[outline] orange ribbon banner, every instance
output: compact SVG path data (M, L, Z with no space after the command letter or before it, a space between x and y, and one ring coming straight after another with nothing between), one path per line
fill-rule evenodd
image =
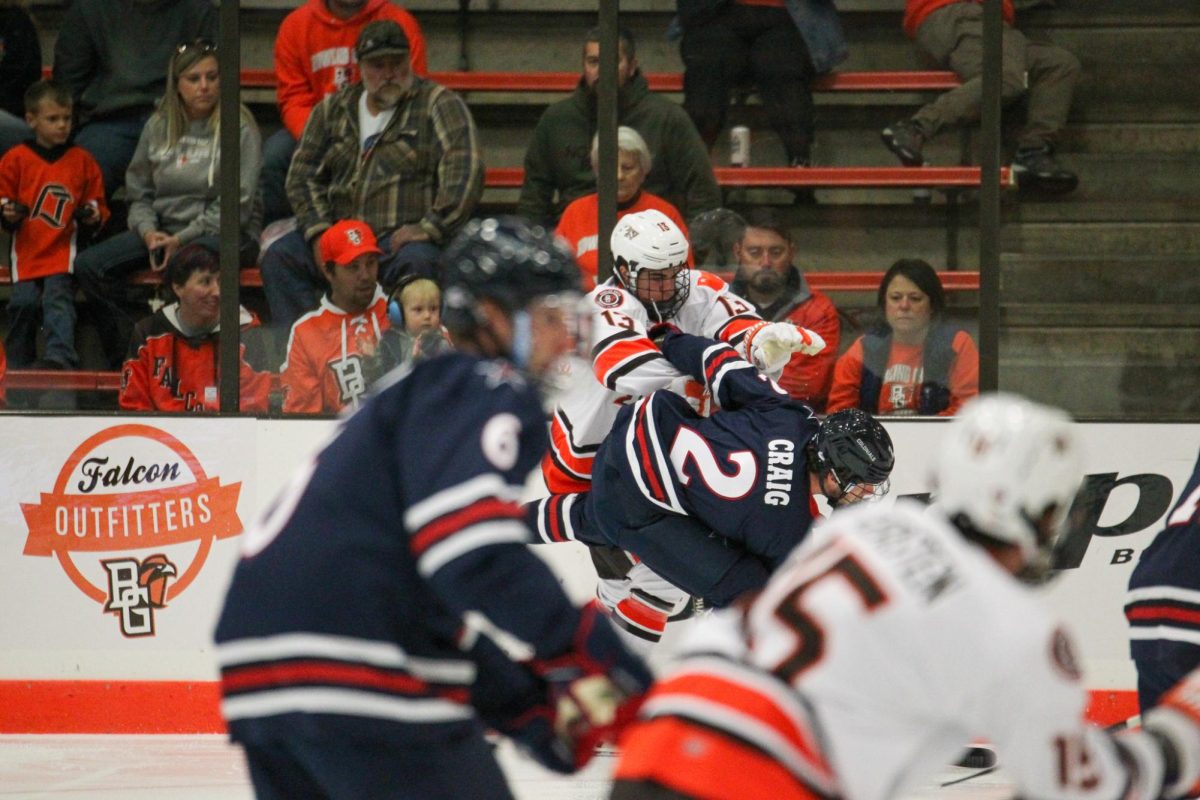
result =
M220 486L218 478L205 478L191 484L139 492L89 495L78 494L41 493L41 503L20 505L29 529L24 555L47 556L63 551L100 552L165 546L213 537L221 539L238 535L243 527L236 511L241 482Z

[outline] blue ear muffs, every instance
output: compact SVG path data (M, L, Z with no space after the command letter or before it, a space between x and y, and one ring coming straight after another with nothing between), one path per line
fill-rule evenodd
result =
M405 327L404 316L401 298L404 289L423 276L416 274L409 274L402 277L391 292L387 306L387 316L392 326L403 331Z

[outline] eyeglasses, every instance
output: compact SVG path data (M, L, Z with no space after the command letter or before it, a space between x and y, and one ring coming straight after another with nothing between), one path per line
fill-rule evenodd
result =
M203 38L199 38L193 41L179 44L175 49L176 55L181 55L191 50L195 50L202 54L214 53L218 50L216 43L208 39Z

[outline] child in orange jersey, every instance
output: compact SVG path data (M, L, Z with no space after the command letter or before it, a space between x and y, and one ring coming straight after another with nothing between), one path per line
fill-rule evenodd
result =
M79 366L74 343L76 316L73 273L79 234L99 227L108 217L100 168L93 157L83 149L67 142L71 132L73 105L69 91L55 82L42 80L32 85L25 94L26 120L32 130L32 138L8 151L0 160L0 204L3 228L12 232L11 261L14 284L9 306L9 329L5 342L13 367L26 367L34 363L40 313L44 325L45 349L41 366L63 369Z

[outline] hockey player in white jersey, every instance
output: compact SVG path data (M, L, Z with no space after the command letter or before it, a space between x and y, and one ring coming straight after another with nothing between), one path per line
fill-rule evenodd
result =
M1200 776L1200 672L1183 679L1145 719L1143 728L1114 735L1084 722L1086 697L1069 635L1020 579L1035 579L1046 571L1050 551L1082 478L1078 441L1066 414L1010 395L986 395L963 407L934 462L934 506L898 500L893 507L867 506L840 512L818 526L760 594L739 609L719 612L697 624L684 662L654 688L640 711L640 721L622 739L612 800L732 800L736 798L886 800L905 794L949 762L969 738L985 736L996 746L1016 786L1016 796L1047 800L1153 800L1195 794Z
M588 294L590 361L576 361L563 383L568 387L552 417L550 448L542 463L543 476L551 494L588 492L596 450L612 428L622 405L668 387L692 398L698 406L704 403L702 387L670 363L649 336L649 327L669 321L681 331L726 341L762 372L776 376L796 352L812 355L826 346L820 335L787 323L763 322L748 302L731 293L720 277L688 267L689 243L680 229L665 215L653 209L623 216L612 232L613 276ZM643 567L631 573L632 562L616 548L592 548L601 581L601 599L611 611L620 603L647 604L647 614L660 615L662 607L682 610L691 598Z

